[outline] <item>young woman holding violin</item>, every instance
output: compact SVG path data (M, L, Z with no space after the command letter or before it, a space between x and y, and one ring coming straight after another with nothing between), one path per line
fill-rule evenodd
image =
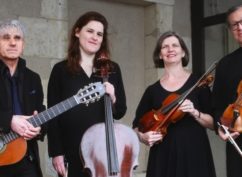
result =
M79 89L93 82L102 81L102 78L98 76L94 73L96 66L96 62L102 53L104 53L108 56L110 55L109 50L107 35L108 22L104 16L97 12L87 12L78 18L71 31L67 59L56 64L52 70L48 86L48 107L52 106L76 94ZM83 163L80 158L79 149L82 138L86 130L93 125L105 121L104 99L103 96L100 100L88 105L83 104L71 109L55 119L50 121L48 129L48 144L49 156L52 157L53 166L59 175L63 176L67 174L64 164L64 157L69 165L68 177L87 177L91 176L90 173L84 172ZM126 99L120 68L118 64L110 60L112 64L112 72L109 76L108 81L104 83L107 95L110 95L113 112L113 116L115 119L119 119L123 117L126 111Z
M242 138L240 129L242 128L241 126L236 128L237 123L241 121L242 117L242 112L241 91L240 87L242 79L242 5L238 5L230 8L227 12L227 24L230 31L232 35L235 40L239 44L239 48L222 58L219 62L216 69L215 79L212 94L212 106L214 110L214 117L216 121L226 125L231 135L240 149L242 148ZM226 147L226 155L227 173L227 177L241 177L242 173L242 158L233 145L227 142ZM221 138L225 141L229 139L228 134L223 133L222 129L216 127L216 130ZM230 124L226 123L229 117L230 119ZM236 109L240 110L236 114ZM235 109L234 105L238 107ZM240 97L240 103L238 100ZM231 115L233 116L226 116Z
M166 127L166 131L155 130L149 130L143 131L140 125L144 115L151 110L159 110L163 105L165 100L172 94L181 95L191 88L197 82L198 78L184 67L189 63L189 53L184 41L176 32L168 31L161 35L157 42L154 52L153 57L156 67L164 68L164 72L159 80L147 88L137 108L135 118L133 122L133 126L136 131L141 142L150 147L147 171L146 177L214 177L216 176L208 137L206 132L206 128L213 129L213 119L210 115L210 90L208 86L195 88L181 104L176 108L175 112L179 111L184 113L179 120L175 122L172 120L168 123L163 123ZM154 119L159 119L160 114L154 115ZM169 111L163 115L166 119L169 114ZM174 109L169 110L173 111Z

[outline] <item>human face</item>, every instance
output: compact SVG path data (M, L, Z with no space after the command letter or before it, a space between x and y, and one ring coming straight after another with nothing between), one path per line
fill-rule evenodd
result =
M229 15L228 19L231 32L232 32L233 36L237 42L238 42L241 47L242 47L242 7L238 9Z
M163 59L165 65L174 63L178 63L182 64L182 59L185 55L185 53L183 49L182 49L179 41L175 36L172 36L165 38L161 45L160 58Z
M79 39L80 47L81 51L86 53L88 55L93 55L100 49L103 39L103 37L104 27L102 23L97 21L90 21L87 25L83 26L84 27L80 30L77 30L76 34L75 34Z
M11 61L13 61L18 59L21 55L23 53L24 45L23 33L21 31L14 27L10 27L1 31L0 36L0 58L5 61L13 60Z

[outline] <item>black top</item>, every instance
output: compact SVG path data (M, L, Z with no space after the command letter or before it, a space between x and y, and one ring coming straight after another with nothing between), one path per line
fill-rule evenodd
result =
M242 79L242 48L239 48L232 53L221 59L218 64L216 70L215 79L213 89L213 93L212 104L214 111L214 116L217 122L219 120L225 109L229 104L234 103L237 97L237 88L239 84L239 83Z
M167 133L162 142L158 144L154 144L150 149L147 171L147 177L211 177L216 177L211 151L206 129L199 124L190 114L186 114L183 118L174 124L172 123L168 126ZM136 116L133 124L134 128L138 126L139 119L147 112L151 110L160 108L165 98L172 93L181 94L183 93L194 85L198 78L193 75L192 74L181 88L174 92L170 92L163 88L158 81L147 88L140 102L136 111ZM194 107L200 111L206 113L210 113L210 91L208 87L204 88L197 88L192 92L188 98L194 103Z
M237 92L237 88L239 84L242 79L242 49L241 47L229 54L220 60L216 69L215 79L214 84L212 95L212 104L214 115L216 122L219 121L225 109L231 104L235 102L238 96ZM227 158L226 156L227 168L227 177L240 177L242 173L242 159L234 147L229 143L227 143L226 147ZM242 135L241 135L234 140L242 150Z
M44 111L45 107L43 104L43 91L40 76L36 73L27 68L24 60L20 58L17 67L16 71L14 75L16 82L17 86L17 90L22 114L32 116L35 110L39 112ZM1 84L0 91L0 130L7 134L11 129L11 121L14 114L14 110L12 100L13 102L11 91L11 85L9 79L9 75L10 75L8 67L0 59L0 86ZM28 141L28 152L32 154L37 161L39 165L39 154L38 150L37 139L43 139L44 135L45 135L46 127L42 125L42 134L33 139ZM38 167L39 175L41 175L40 166Z
M100 122L104 122L105 118L104 105L104 101L103 96L100 100L93 103L91 103L87 106L84 104L80 104L49 122L48 133L48 138L49 156L54 157L60 155L65 155L68 161L73 163L80 168L81 166L81 162L79 154L79 146L83 135L88 128L93 125ZM83 69L79 74L73 75L68 71L66 65L67 63L66 60L56 64L52 70L48 86L48 107L60 102L76 94L78 90L91 83L99 81L102 81L102 78L95 76L94 72L89 78L86 74ZM109 76L109 82L113 84L115 88L116 102L113 107L113 115L115 119L119 119L125 115L126 109L126 100L122 78L120 69L118 65L113 62L114 67L113 71Z

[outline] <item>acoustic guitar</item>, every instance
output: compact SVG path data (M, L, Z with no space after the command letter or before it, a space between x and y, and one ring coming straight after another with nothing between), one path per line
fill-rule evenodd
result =
M100 99L100 97L104 95L105 91L105 89L102 83L100 82L96 82L90 84L79 90L77 94L51 107L44 111L29 118L28 121L29 122L35 127L37 127L45 123L55 117L59 115L81 103L83 103L87 105L96 101ZM0 133L0 166L10 165L16 163L21 160L24 156L26 152L27 148L27 143L25 139L15 132L13 131L8 132L10 133Z

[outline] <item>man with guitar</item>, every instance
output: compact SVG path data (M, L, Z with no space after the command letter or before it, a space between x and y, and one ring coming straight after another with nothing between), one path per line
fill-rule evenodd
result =
M214 109L214 117L216 122L220 122L224 125L223 121L225 117L225 111L229 105L234 103L239 95L237 92L239 84L242 79L242 5L231 7L227 12L227 24L230 31L234 39L239 44L239 48L222 58L219 62L216 69L215 79L213 89L213 100L212 105ZM228 133L234 126L231 124L233 126L229 126L229 131L223 131L223 125L218 129L218 133L220 137L224 140L229 140L231 143L231 137L236 138L234 142L236 142L236 148L233 147L234 143L231 144L229 143L226 144L226 153L227 177L241 177L242 173L242 158L238 152L238 148L242 148L242 137L241 132L237 131L231 131L230 137ZM235 109L230 113L235 115L231 116L232 119L233 117L234 125L236 124L237 120L241 119L241 115L238 116ZM215 122L214 125L218 125Z
M0 177L42 177L39 160L39 156L37 140L42 139L43 140L45 128L35 127L27 120L30 116L44 110L46 108L43 104L43 91L41 83L40 76L26 67L25 60L19 57L22 55L24 47L24 29L21 23L17 20L8 20L0 24L0 139L3 134L6 134L12 131L20 135L22 140L27 142L27 151L22 159L15 163L11 163L6 160L6 164L9 165L0 164ZM17 149L21 148L19 144L17 144ZM10 155L15 152L10 152L9 155ZM6 146L5 150L10 146ZM0 154L5 152L0 151ZM0 160L4 162L4 159Z

